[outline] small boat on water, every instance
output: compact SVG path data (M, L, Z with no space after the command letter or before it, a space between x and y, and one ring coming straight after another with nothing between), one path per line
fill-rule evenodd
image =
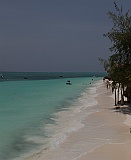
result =
M66 83L68 85L72 85L69 79Z
M3 76L4 75L0 74L0 77L3 78Z

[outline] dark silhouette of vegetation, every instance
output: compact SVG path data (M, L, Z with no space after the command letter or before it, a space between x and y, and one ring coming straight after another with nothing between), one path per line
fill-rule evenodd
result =
M103 35L111 40L112 44L112 45L109 49L113 54L110 56L109 56L108 60L105 60L101 58L99 58L100 62L103 64L105 71L107 71L109 78L110 76L113 81L113 85L115 89L117 85L118 90L120 90L121 94L121 104L124 104L124 96L127 97L127 100L130 104L131 102L131 13L129 9L124 15L123 10L121 6L120 9L114 1L114 5L116 13L110 11L107 13L109 17L112 21L113 22L113 26L109 32Z

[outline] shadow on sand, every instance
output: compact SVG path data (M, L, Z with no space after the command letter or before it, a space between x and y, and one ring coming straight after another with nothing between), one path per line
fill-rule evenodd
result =
M116 112L119 112L125 114L131 115L131 103L130 105L118 106L117 106L112 109Z

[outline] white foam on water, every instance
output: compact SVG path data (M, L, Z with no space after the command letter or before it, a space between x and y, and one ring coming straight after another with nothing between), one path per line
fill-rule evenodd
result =
M82 93L81 97L76 100L70 108L64 110L56 113L54 114L54 118L52 118L55 122L57 124L47 124L45 128L44 129L49 137L48 140L48 145L46 145L49 150L54 150L58 148L60 144L61 144L66 141L66 140L70 134L71 133L79 131L80 129L84 127L85 124L82 123L83 120L94 111L91 107L97 104L97 101L95 100L96 94L95 96L96 90L96 89L97 88L93 87L91 88L83 93ZM91 108L87 111L89 112L85 112L86 107L87 108ZM43 152L47 152L45 149ZM35 139L36 141L36 137L34 137Z
M48 124L45 129L47 134L51 136L48 139L48 144L45 146L48 148L43 148L38 152L34 154L33 153L31 157L28 157L28 160L61 160L76 160L86 154L93 151L93 150L102 145L113 142L118 143L119 141L117 140L122 139L119 134L119 127L117 131L111 128L113 127L109 125L107 121L103 121L103 118L99 117L100 118L94 118L92 113L97 112L95 113L99 113L99 109L96 109L96 107L94 107L97 103L96 99L94 98L97 96L96 91L96 87L98 87L94 85L93 87L81 94L81 97L76 100L70 108L64 110L54 114L54 118L55 124ZM86 123L84 123L84 120L86 120ZM125 140L121 141L125 143ZM40 159L38 158L41 157Z
M56 123L54 124L47 124L44 128L44 130L48 137L46 139L47 144L42 148L40 149L44 151L42 152L43 156L45 154L48 158L44 160L49 160L48 154L52 154L55 150L59 149L60 145L66 142L67 138L74 132L75 133L80 131L86 126L83 122L88 116L94 112L98 111L91 106L95 106L98 102L95 98L97 96L96 92L97 86L93 85L90 89L88 89L83 93L81 95L70 107L66 108L62 111L53 114L53 118L50 118ZM90 141L83 143L83 141L79 141L75 144L71 144L71 151L66 148L65 147L65 151L61 152L56 152L54 157L51 157L52 160L58 160L58 157L62 160L72 159L79 156L88 150L91 150L93 146L98 145L100 140L96 141L95 143L92 139L90 143ZM31 137L26 140L31 141L42 143L45 141L40 137L33 137L34 136ZM27 158L31 160L33 159L33 155L36 157L36 154L33 154L32 155ZM102 141L106 141L108 140L104 140Z

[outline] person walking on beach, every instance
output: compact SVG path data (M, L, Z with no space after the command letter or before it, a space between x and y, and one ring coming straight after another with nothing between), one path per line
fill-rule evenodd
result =
M110 86L109 85L109 80L107 80L106 82L107 90Z

